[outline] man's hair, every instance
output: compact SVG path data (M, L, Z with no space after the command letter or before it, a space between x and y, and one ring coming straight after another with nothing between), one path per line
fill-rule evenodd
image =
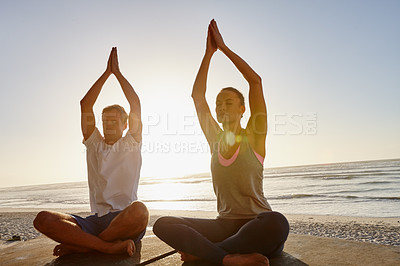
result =
M238 90L236 88L230 87L225 87L227 88L223 88L220 92L225 91L230 91L235 93L238 97L240 101L240 104L244 106L245 104L244 97L242 93Z
M119 112L120 114L121 120L124 125L126 123L128 119L128 115L123 107L117 104L113 104L115 105L111 105L104 108L102 112L102 115L104 115L104 113L114 110Z

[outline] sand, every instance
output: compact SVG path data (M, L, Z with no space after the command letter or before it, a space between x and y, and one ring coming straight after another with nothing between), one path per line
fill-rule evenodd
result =
M306 215L295 215L285 214L291 226L291 230L284 250L287 257L276 261L272 261L270 265L285 265L284 263L300 265L400 265L400 218L375 218L353 217ZM0 249L0 265L44 265L57 262L52 255L52 249L56 243L37 232L32 226L32 222L39 209L0 209L0 234L1 238ZM214 218L217 212L150 210L151 216L147 233L142 242L142 247L138 258L128 260L126 264L133 265L172 250L171 248L155 237L151 230L151 226L158 217L168 215L192 217ZM149 265L181 265L178 253ZM89 214L85 209L64 210L54 209L53 210L68 213L79 213L83 215ZM22 241L5 241L14 235L20 236Z

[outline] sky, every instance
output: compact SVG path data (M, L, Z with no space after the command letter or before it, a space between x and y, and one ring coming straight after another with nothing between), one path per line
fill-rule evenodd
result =
M210 172L210 152L200 129L190 95L195 77L205 50L207 27L210 20L215 19L226 44L239 55L262 77L269 122L265 168L298 165L400 158L400 63L400 1L339 0L335 1L206 1L97 1L3 0L0 4L1 49L0 72L1 166L0 187L67 182L84 181L87 177L85 149L80 129L80 100L105 69L111 47L117 46L121 71L135 89L141 100L143 128L142 165L141 177L178 177ZM212 60L209 72L207 99L214 114L216 95L222 87L232 86L238 88L248 98L248 85L232 63L221 52L217 52ZM94 107L98 127L101 128L100 110L107 105L118 103L129 110L129 106L115 77L111 76L105 85ZM248 117L248 110L242 122L244 127Z

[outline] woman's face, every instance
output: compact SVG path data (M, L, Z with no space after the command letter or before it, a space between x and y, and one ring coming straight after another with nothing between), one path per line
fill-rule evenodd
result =
M223 124L227 123L228 124L234 122L240 121L241 118L246 108L241 104L239 97L235 94L237 93L227 90L222 90L217 96L216 103L216 107L217 121Z

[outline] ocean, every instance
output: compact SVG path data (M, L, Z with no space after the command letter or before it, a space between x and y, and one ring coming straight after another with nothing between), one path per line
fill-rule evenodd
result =
M336 215L343 216L376 217L400 217L400 159L388 160L353 162L285 167L264 169L264 193L273 209L286 214ZM143 177L140 182L138 196L150 209L189 210L210 211L216 211L216 202L209 173L173 178L153 177ZM0 208L64 208L83 208L90 211L87 182L73 182L53 184L0 188Z

